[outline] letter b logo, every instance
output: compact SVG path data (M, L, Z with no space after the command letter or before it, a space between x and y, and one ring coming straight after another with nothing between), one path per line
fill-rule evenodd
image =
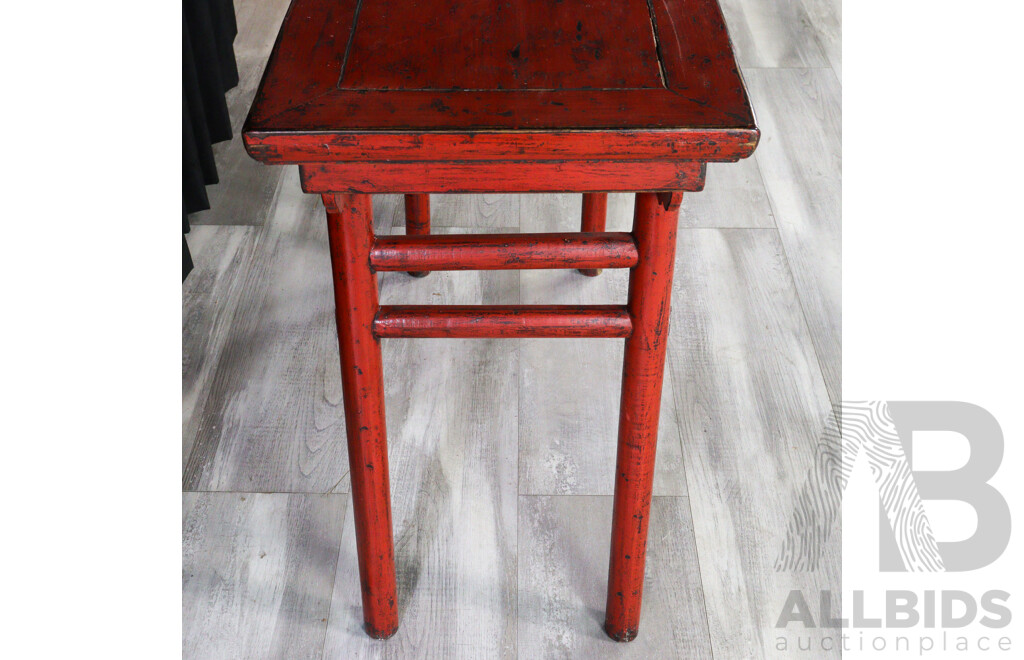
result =
M1004 445L1002 432L996 419L980 406L961 402L888 402L888 408L906 457L906 466L912 466L912 436L915 431L950 431L961 435L969 442L970 454L967 463L959 469L950 471L911 471L921 500L953 500L965 502L975 510L977 517L977 529L971 538L955 542L936 542L945 571L970 571L989 565L999 557L1007 547L1010 538L1011 518L1006 499L987 482L996 472L1002 460ZM880 525L880 568L884 571L907 571L894 537L898 533L913 533L916 527L913 521L903 521L896 532L890 520L883 514Z

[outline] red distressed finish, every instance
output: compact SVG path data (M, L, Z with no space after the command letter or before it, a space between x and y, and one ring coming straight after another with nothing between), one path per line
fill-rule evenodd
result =
M605 232L607 205L607 193L588 193L583 195L582 205L581 232ZM581 274L592 277L597 276L601 271L601 267L584 268L578 269Z
M617 191L655 191L670 190L699 191L703 189L706 171L705 163L690 161L606 161L533 162L444 162L330 163L300 164L300 174L303 190L311 193L334 192L383 193L413 192L420 193L542 192L561 192L568 190L594 192Z
M430 195L418 195L408 194L404 197L406 236L421 236L430 234ZM423 271L409 271L410 276L423 277L429 273Z
M736 161L753 153L759 138L757 130L709 129L566 131L515 131L446 132L436 133L386 131L367 133L347 131L307 134L282 134L254 129L243 135L247 151L253 158L267 163L286 164L301 162L431 161L442 162L451 159L461 161L492 161L512 159L516 161L617 160L643 161L672 159L706 161Z
M552 0L490 0L468 3L457 0L423 0L413 5L372 0L293 0L242 134L252 157L269 162L428 160L624 159L736 160L752 153L759 135L734 57L717 0L655 0L625 3L600 0L583 5ZM550 30L554 25L572 26L568 34ZM388 22L384 13L389 6L397 18ZM374 44L375 30L383 39L397 39Z
M372 210L369 195L326 195L322 196L326 208L335 296L351 485L365 628L372 637L388 638L397 630L398 620L388 466L381 351L379 341L373 333L373 320L378 308L377 278L367 266L373 239Z
M390 236L377 238L370 255L370 264L378 271L400 271L413 269L440 270L556 269L561 268L631 268L637 264L637 247L629 233L542 233L538 234L458 234L423 236Z
M381 338L397 337L410 338L484 338L488 337L549 338L625 338L631 333L631 319L625 307L617 305L570 306L566 305L523 305L501 306L484 305L462 306L428 305L411 306L382 306L373 325L374 333Z
M339 88L381 90L400 89L503 89L507 90L585 88L663 88L659 63L647 2L610 3L600 11L581 15L578 3L555 0L535 0L517 4L502 0L474 0L470 2L419 0L414 12L391 0L361 0L357 26L348 49ZM409 42L418 44L414 58L405 48L381 48L381 44L403 44ZM549 61L573 62L572 66L552 68Z
M639 265L631 271L627 306L633 325L633 332L626 342L623 369L608 590L605 630L614 639L627 642L637 636L639 625L648 527L658 429L676 242L676 229L681 192L663 196L637 194L633 230L639 249Z
M293 0L242 132L246 150L257 161L299 165L303 191L323 194L329 223L364 620L371 636L389 637L398 627L380 346L380 337L626 337L605 630L614 640L634 639L639 627L648 521L668 323L677 216L682 191L702 190L708 162L736 161L752 154L760 138L717 0L587 0L418 0L412 4L379 0ZM578 268L587 275L608 267L631 267L627 306L378 306L375 270L404 270L417 275L435 269ZM585 192L580 234L430 236L429 193ZM370 197L374 193L405 194L407 235L373 239ZM632 234L605 233L606 192L638 193Z

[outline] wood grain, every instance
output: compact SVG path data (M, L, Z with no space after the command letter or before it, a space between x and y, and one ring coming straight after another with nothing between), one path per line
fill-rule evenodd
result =
M274 215L260 233L241 286L242 293L231 321L231 330L211 381L206 404L183 479L185 490L224 490L274 492L347 492L347 456L330 265L323 205L318 198L300 193L294 169L288 168Z
M807 11L801 0L721 0L721 6L726 18L739 64L744 68L765 67L827 67L829 64L811 26ZM759 116L761 111L757 104ZM749 74L745 69L744 76Z
M434 227L514 228L518 231L520 224L520 196L513 194L492 194L451 194L432 196L432 223Z
M611 642L602 629L608 561L608 535L611 525L611 497L557 497L520 496L519 501L519 577L518 604L519 658L712 658L712 651L703 604L702 588L687 497L655 497L652 503L643 610L639 637L627 644Z
M258 658L281 659L320 657L330 608L331 588L348 498L342 495L242 494L232 493L187 493L183 495L182 606L182 656L188 659Z
M759 103L759 116L773 140L766 141L756 157L773 207L777 224L811 335L832 401L837 404L841 399L841 112L839 82L830 70L756 70L748 75L752 91Z
M806 15L815 32L817 39L838 79L842 81L842 0L800 0L806 11Z
M223 348L231 333L231 323L241 292L241 284L251 257L257 230L251 227L202 226L191 229L188 239L195 266L182 286L182 430L183 468L193 447L202 415L207 403L210 385Z
M515 658L517 425L515 376L519 343L513 340L383 339L395 545L401 625L395 636L383 644L368 638L361 630L360 601L353 526L345 524L324 657L452 657ZM517 300L517 280L515 272L441 272L414 279L403 273L385 273L381 284L381 301L429 301L441 304L485 304ZM453 228L458 234L472 229Z
M756 159L750 158L733 163L709 163L704 190L698 194L684 195L680 210L679 227L732 227L773 228L775 224L770 204Z
M774 563L785 539L786 527L811 464L830 403L778 236L771 230L697 229L680 230L672 322L668 360L674 383L675 407L681 424L686 471L712 644L716 658L798 658L775 650L775 625L790 589L804 589L807 594L840 587L839 529L835 531L818 572L796 573L775 572Z
M520 494L550 494L611 495L613 490L617 424L624 344L619 340L532 339L521 343L519 384L520 454ZM520 273L520 296L524 304L625 304L629 271L607 270L593 279L572 271L524 271ZM670 412L672 381L667 373L663 387L663 413L659 433L654 491L656 495L687 494L676 418ZM569 231L578 223L582 201L580 195L525 195L521 197L523 231ZM632 195L609 195L607 222L608 231L629 231L632 223Z
M404 227L405 223L404 196L396 194L390 195L386 194L372 195L374 222L380 233L385 235L389 233L396 227ZM434 204L438 198L434 198Z

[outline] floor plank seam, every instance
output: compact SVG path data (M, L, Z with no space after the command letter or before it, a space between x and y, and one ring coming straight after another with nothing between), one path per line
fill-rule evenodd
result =
M820 31L816 24L811 31L815 43L818 47L820 53L825 60L825 61L829 62L829 67L835 74L835 68L828 55L828 50L823 42L821 30ZM803 8L805 16L809 17L809 13L807 6L801 1L801 7Z
M836 406L839 402L833 399L833 395L829 388L823 358L815 341L805 303L792 268L790 257L784 240L778 226L778 216L773 199L759 166L759 172L776 224L775 229L789 279L801 311L804 328L814 353L819 370L819 376L832 406ZM841 335L839 339L840 357L841 355ZM841 397L841 392L835 395ZM753 158L757 158L756 152Z
M700 553L700 547L696 539L697 534L696 529L697 522L693 512L692 501L688 495L686 504L691 523L695 553L697 565L697 573L699 581L699 586L701 594L701 602L704 615L705 628L712 660L714 660L715 654L715 645L711 633L710 620L703 583L703 571ZM683 455L684 461L686 460L685 454Z
M519 572L521 564L521 530L520 523L519 496L521 485L521 460L522 432L521 416L522 396L522 355L517 346L516 367L516 427L516 472L515 483L516 487L515 510L516 532L516 600L514 630L515 650L515 657L520 657L521 649L519 639L519 630L520 618L519 614L520 590L520 583ZM522 270L516 274L516 304L522 304ZM518 232L522 233L522 208L521 197L516 197L516 204L517 209L516 226Z
M349 514L349 507L346 503L345 512L342 522L342 532L338 538L337 556L334 563L335 569L334 569L329 592L330 596L328 604L328 608L325 625L323 629L323 638L321 644L321 660L325 659L326 651L326 646L330 629L334 602L334 595L338 572L338 565L341 559L342 549L342 545L344 537L344 527L345 519Z
M344 479L349 476L351 470L346 470L344 473L334 485L325 492L325 494L334 494L335 489L339 486Z
M753 66L745 65L740 68L744 71L749 70L785 71L790 70L802 71L817 70L834 70L834 67L830 65L816 66Z
M202 494L245 495L274 495L289 496L293 495L304 496L317 496L348 497L351 493L321 492L323 491L292 491L274 490L270 491L254 490L215 490L207 489L203 490L193 489L183 489L181 493Z
M196 398L196 405L191 414L189 425L194 427L195 435L192 439L187 458L183 462L181 477L183 485L194 454L198 448L197 440L202 426L202 419L205 414L210 392L215 383L221 362L224 357L223 350L232 335L239 303L243 300L244 283L248 278L248 274L260 243L261 228L255 228L251 241L239 246L228 270L224 275L228 277L224 298L226 304L221 307L221 313L217 315L219 320L211 327L210 336L221 338L222 345L214 351L215 359L209 368L205 382ZM189 492L184 487L182 492ZM244 249L244 254L238 254Z

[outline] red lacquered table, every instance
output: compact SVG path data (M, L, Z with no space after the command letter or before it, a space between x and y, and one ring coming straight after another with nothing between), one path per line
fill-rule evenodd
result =
M303 191L322 195L329 229L364 620L369 635L386 639L398 628L380 338L388 337L624 337L625 342L605 631L615 640L633 640L638 629L679 206L683 192L703 189L706 162L738 160L753 153L759 135L716 0L418 0L293 0L243 131L248 154L266 163L299 165ZM631 268L626 305L380 306L375 271L403 271L422 276L433 270L529 269L565 267L594 277L604 268ZM581 233L500 235L430 235L429 193L584 192ZM370 194L405 193L406 236L374 237ZM607 192L636 192L634 223L631 233L604 232Z

